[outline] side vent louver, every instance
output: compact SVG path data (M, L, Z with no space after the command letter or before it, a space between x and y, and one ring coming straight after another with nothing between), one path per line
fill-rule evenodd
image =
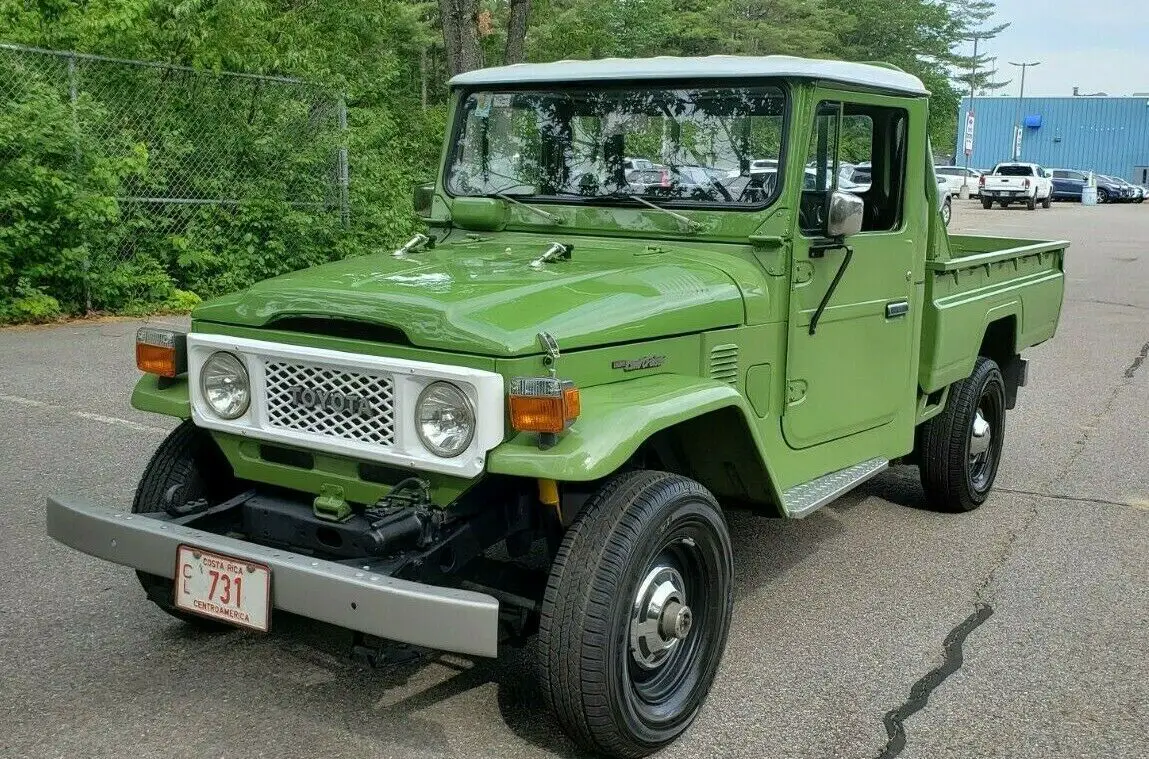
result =
M710 351L710 376L715 379L733 385L737 383L738 377L738 346L734 344L715 345Z

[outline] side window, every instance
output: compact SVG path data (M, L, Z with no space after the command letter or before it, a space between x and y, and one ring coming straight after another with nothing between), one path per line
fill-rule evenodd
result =
M858 104L822 102L819 106L807 156L800 214L800 225L804 234L815 235L822 233L829 196L835 190L852 193L862 198L865 205L862 232L878 232L896 230L901 223L905 192L908 114L902 109Z
M799 213L799 225L804 234L815 236L824 232L829 200L837 182L840 169L838 164L839 142L842 118L841 103L825 102L818 105L805 159Z
M1054 170L1052 173L1053 178L1059 178L1064 179L1069 178L1067 172L1059 170Z

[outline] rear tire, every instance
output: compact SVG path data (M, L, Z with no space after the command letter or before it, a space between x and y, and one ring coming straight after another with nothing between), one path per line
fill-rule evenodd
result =
M1042 207L1045 209L1049 209L1052 204L1052 194L1045 197L1042 201Z
M984 502L992 488L999 466L1005 427L1005 384L998 365L991 359L978 357L972 376L952 385L943 412L927 421L920 430L919 463L921 478L928 502L939 510L953 512L973 511Z
M551 568L540 618L539 637L540 677L545 698L565 731L581 746L597 753L630 759L649 755L678 738L694 720L710 688L724 650L732 611L732 553L727 525L715 498L697 482L665 472L635 471L614 476L591 498L565 536Z
M989 198L982 198L981 203L982 207L987 210L991 209L993 205L993 200Z
M210 501L220 501L234 490L234 480L230 467L206 431L187 420L180 424L159 446L146 468L137 489L131 511L135 513L152 513L164 510L166 494L175 486L181 489L174 494L180 503L205 497ZM218 631L235 629L228 625L178 610L173 606L173 581L165 577L137 571L136 575L148 598L165 612L203 631Z
M1026 203L1027 210L1031 211L1036 209L1037 203L1035 195L1034 197L1027 198Z
M1101 188L1097 188L1097 203L1100 204L1109 203L1109 195L1107 191Z

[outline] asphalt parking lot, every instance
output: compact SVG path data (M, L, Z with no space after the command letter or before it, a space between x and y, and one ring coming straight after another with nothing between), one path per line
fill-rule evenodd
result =
M952 230L1072 241L1059 336L1031 352L1030 383L1008 420L1005 460L995 496L972 515L941 515L924 509L916 469L896 468L802 522L788 522L732 512L737 578L734 628L716 687L694 727L664 757L1067 757L1145 757L1149 698L1149 206L1054 205L1050 210L991 209L956 200ZM171 424L129 408L134 320L0 330L0 554L3 558L0 603L0 757L177 757L362 758L579 756L540 707L528 650L509 650L497 661L443 655L381 671L360 669L347 655L348 636L338 630L289 622L267 638L238 632L209 636L191 632L147 603L131 572L65 549L44 535L43 498L50 493L81 495L110 509L127 510L138 475ZM930 670L959 668L929 693ZM888 712L904 718L904 750L897 729Z

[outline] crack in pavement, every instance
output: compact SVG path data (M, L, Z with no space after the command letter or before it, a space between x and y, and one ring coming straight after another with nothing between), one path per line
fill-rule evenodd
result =
M1111 506L1125 507L1139 509L1144 509L1145 507L1136 503L1131 503L1107 500L1106 499L1067 495L1025 490L1002 488L994 488L998 492L1027 495L1048 498L1056 500L1061 500Z
M993 608L988 604L978 602L973 613L949 632L943 643L943 662L914 683L906 700L901 705L885 714L883 720L888 738L886 746L874 759L892 759L903 751L907 742L904 721L915 713L925 707L932 692L961 667L964 661L963 644L967 636L993 614Z
M1067 298L1065 302L1080 303L1084 303L1125 307L1140 310L1149 310L1149 306L1145 306L1132 303L1095 299L1071 299Z
M1130 366L1124 371L1124 377L1128 379L1133 378L1134 374L1142 365L1146 358L1149 358L1149 342L1147 342L1141 347L1139 355L1136 356Z

